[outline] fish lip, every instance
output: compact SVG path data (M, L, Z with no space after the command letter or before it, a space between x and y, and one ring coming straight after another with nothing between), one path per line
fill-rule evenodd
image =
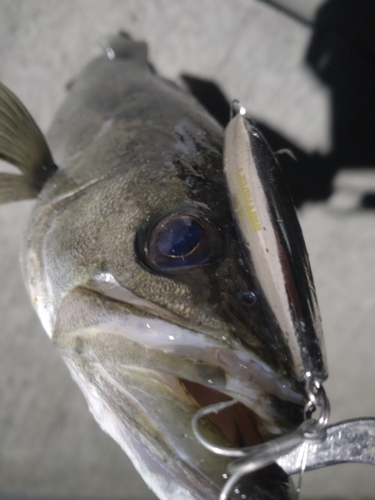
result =
M149 347L180 356L182 360L187 358L198 363L203 362L221 368L226 376L226 386L227 394L234 398L236 393L239 400L246 404L241 395L246 393L253 386L257 386L267 393L279 399L302 406L305 402L305 397L298 387L294 387L287 379L274 376L278 375L257 356L250 351L243 348L239 342L235 344L227 339L225 332L218 336L218 331L205 327L196 327L179 316L148 300L139 297L119 284L110 272L100 272L89 282L88 287L93 290L120 303L137 308L142 308L143 316L145 310L150 313L150 318L144 317L146 335L142 340L138 337L131 339ZM150 341L151 324L156 321L164 321L169 330L175 329L181 332L180 338L171 331L167 334L159 330L156 339ZM203 385L223 391L224 387L214 387L213 382L209 380ZM195 335L190 344L183 337L183 333ZM211 351L211 355L207 355L208 351L207 346ZM122 334L120 326L118 333Z

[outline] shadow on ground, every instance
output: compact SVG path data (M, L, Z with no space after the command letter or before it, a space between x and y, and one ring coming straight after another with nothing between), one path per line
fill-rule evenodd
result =
M375 13L375 2L371 0L345 0L328 0L319 10L314 24L312 37L306 56L306 62L322 82L329 87L331 96L331 125L332 149L327 155L309 154L263 123L256 122L259 128L269 143L273 151L289 148L298 161L285 154L278 156L279 162L285 174L296 206L300 206L307 201L324 201L331 195L333 190L333 180L337 172L343 168L375 168L375 162ZM212 81L202 80L190 75L181 75L184 81L194 95L224 127L229 119L229 104L221 89ZM375 191L364 192L359 207L366 209L375 209Z

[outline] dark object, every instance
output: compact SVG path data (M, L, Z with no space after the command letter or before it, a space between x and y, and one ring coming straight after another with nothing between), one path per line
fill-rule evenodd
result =
M230 120L230 107L226 97L218 85L211 81L198 78L191 75L183 74L180 76L187 86L189 90L194 96L206 109L224 128Z

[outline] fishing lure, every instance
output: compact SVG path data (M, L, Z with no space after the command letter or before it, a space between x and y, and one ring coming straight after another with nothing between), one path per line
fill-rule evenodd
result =
M304 409L304 421L293 432L259 445L241 448L233 448L218 446L203 435L199 426L200 419L211 414L215 414L236 403L232 401L211 405L198 411L192 421L193 432L197 439L205 448L218 455L237 458L226 467L228 480L221 492L220 500L227 500L232 492L243 477L275 462L289 475L300 473L299 494L302 474L306 471L346 462L375 464L375 419L370 418L349 420L329 426L330 405L322 384L327 377L326 361L322 345L322 328L308 259L301 232L296 231L298 224L287 188L280 189L284 182L274 155L254 123L246 115L246 110L239 101L233 101L231 108L231 119L225 131L224 167L231 204L250 271L274 314L293 355L296 375L305 385L307 399ZM312 418L316 410L321 413L318 418ZM283 197L280 202L280 191Z

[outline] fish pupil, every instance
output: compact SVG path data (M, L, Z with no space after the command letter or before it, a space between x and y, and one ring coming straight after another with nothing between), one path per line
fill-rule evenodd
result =
M198 223L194 219L185 216L170 222L159 234L157 246L161 254L174 258L182 258L192 253L198 246L202 238L202 229Z

